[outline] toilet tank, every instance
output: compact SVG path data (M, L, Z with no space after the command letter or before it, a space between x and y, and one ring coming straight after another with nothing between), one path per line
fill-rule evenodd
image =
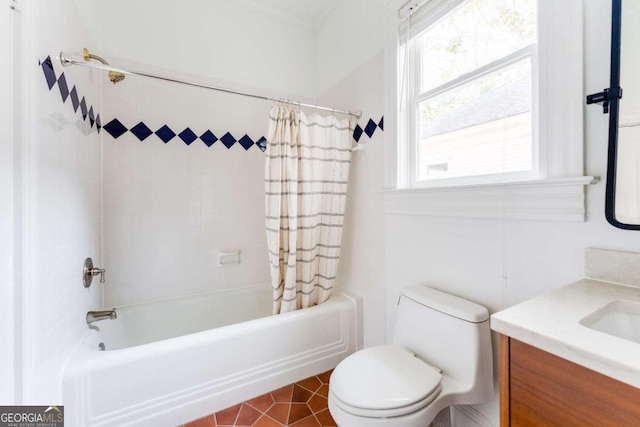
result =
M404 289L400 298L393 343L413 352L424 361L439 368L459 386L461 392L471 392L479 401L493 397L493 365L488 310L481 305L453 295L424 286L412 286Z

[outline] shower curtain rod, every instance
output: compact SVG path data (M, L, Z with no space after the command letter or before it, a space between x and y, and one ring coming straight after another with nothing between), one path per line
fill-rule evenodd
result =
M60 52L59 59L63 66L77 65L100 70L145 77L176 83L207 89L264 100L283 103L312 109L353 116L359 119L363 113L342 110L289 100L269 97L217 86L209 85L201 83L185 81L157 75L149 73L131 70L115 67L108 65L94 63L72 58L63 52Z

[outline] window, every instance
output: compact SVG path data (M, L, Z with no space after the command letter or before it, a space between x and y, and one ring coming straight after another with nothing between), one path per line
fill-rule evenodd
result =
M446 183L455 184L527 179L537 176L538 169L536 132L533 125L536 120L533 85L535 81L537 37L536 0L470 0L451 2L433 0L425 5L430 8L418 17L417 30L413 30L410 22L405 29L404 41L409 35L409 42L401 49L399 60L405 69L402 73L404 105L399 119L408 143L410 186L420 186Z
M385 84L384 207L386 214L396 214L573 221L585 221L584 186L598 181L584 174L584 148L583 115L585 89L583 85L584 0L390 0L387 18L388 40L385 50ZM409 9L413 10L411 21L406 19ZM601 88L589 88L593 93Z

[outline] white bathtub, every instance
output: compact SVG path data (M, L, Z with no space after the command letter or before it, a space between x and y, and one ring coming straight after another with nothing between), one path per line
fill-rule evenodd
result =
M94 324L100 331L91 330L64 370L62 385L66 419L68 427L113 426L177 426L304 378L333 368L345 357L362 347L361 299L342 292L334 292L330 300L319 306L271 317L271 287L267 285L166 301L117 308L118 319L99 321ZM99 351L99 343L104 343L106 351Z

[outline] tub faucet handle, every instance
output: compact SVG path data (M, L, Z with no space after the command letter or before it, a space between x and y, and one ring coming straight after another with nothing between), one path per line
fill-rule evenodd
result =
M105 274L106 270L104 269L94 267L93 262L91 258L86 258L83 268L83 279L84 287L86 288L90 287L92 280L94 276L100 275L100 283L105 283Z
M96 268L92 268L89 272L92 276L95 276L100 275L100 283L105 283L105 269Z

